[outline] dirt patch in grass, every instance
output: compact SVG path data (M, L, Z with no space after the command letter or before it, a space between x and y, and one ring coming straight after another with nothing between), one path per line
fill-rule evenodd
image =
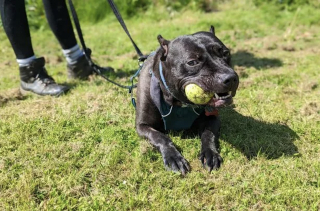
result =
M0 107L1 107L12 101L16 101L23 100L27 97L23 95L22 95L19 89L12 89L10 90L6 90L6 92L5 93L1 93L0 96Z
M301 113L306 116L311 116L318 115L319 117L320 113L320 106L318 102L311 102L306 104L305 104L301 110Z

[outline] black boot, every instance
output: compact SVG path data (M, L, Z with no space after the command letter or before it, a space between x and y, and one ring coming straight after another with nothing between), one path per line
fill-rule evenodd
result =
M44 95L59 96L64 93L68 91L70 89L68 86L60 85L55 82L53 78L48 75L46 70L44 66L45 66L45 61L43 57L35 59L30 65L23 67L19 67L20 72L21 86L21 90L24 91L30 91L39 95Z
M95 74L94 70L93 69L89 64L89 63L84 55L80 57L75 64L68 64L67 67L67 71L68 79L78 79L87 80L90 75ZM115 70L111 67L104 67L105 70L101 70L101 73L104 74L108 72L112 72ZM89 57L91 53L91 50L89 50Z

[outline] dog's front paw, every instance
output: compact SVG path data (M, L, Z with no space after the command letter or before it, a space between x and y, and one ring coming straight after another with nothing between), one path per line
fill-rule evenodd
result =
M171 146L169 147L165 147L165 148L161 150L161 155L162 153L163 160L165 167L167 170L171 170L177 172L181 172L183 176L184 175L191 170L188 162L187 161L180 153L175 147L171 147Z
M203 149L200 155L200 159L203 166L205 167L207 166L210 173L213 169L219 169L223 161L222 157L217 153L210 149L205 149L204 151Z

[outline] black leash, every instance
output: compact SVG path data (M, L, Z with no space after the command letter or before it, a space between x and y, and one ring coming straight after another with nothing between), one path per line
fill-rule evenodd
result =
M139 60L140 62L145 60L148 56L149 55L143 55L139 48L138 47L133 40L130 34L122 17L113 0L108 0L108 2L110 6L118 20L123 29L124 30L131 41L136 51L139 56Z
M78 36L84 52L85 56L89 63L89 64L98 75L102 77L109 82L122 88L124 88L128 89L131 94L132 102L135 107L135 104L132 89L136 87L137 87L137 85L133 83L134 78L137 77L142 67L142 64L139 64L139 68L137 72L130 78L131 84L130 86L122 85L109 79L109 78L102 74L101 71L102 70L106 71L106 69L95 64L92 60L90 56L90 51L91 50L86 47L79 21L76 11L73 4L72 0L68 0L69 5L71 12ZM122 18L113 1L112 0L108 0L109 3L113 11L124 30L126 32L130 39L136 51L139 56L139 62L143 62L148 56L149 55L143 55L131 37L129 32Z

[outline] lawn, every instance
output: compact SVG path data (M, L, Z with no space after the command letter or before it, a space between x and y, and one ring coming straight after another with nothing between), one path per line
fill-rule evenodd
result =
M0 28L0 186L0 210L222 210L320 210L320 69L320 13L308 5L289 11L276 9L272 6L258 8L249 1L239 0L219 4L218 11L203 13L187 10L179 12L164 13L163 9L147 11L126 21L133 38L144 53L148 53L158 48L157 35L161 34L165 39L172 39L180 35L209 30L211 24L215 26L217 36L231 49L234 68L240 77L240 85L232 108L221 109L220 116L222 121L221 136L221 155L225 161L219 171L207 172L199 162L200 137L180 137L181 133L168 134L190 163L192 171L184 177L177 173L166 171L160 154L145 140L137 136L134 123L135 113L127 90L119 88L96 76L87 81L66 81L66 65L60 47L51 32L45 27L32 32L33 44L37 56L45 56L49 73L60 83L68 83L73 89L67 94L58 98L52 97L24 96L20 94L18 70L14 55L2 29ZM123 84L129 84L129 77L138 69L137 57L131 43L114 17L110 16L94 25L84 21L82 25L87 45L93 50L93 57L98 64L115 67L115 72L108 76Z

